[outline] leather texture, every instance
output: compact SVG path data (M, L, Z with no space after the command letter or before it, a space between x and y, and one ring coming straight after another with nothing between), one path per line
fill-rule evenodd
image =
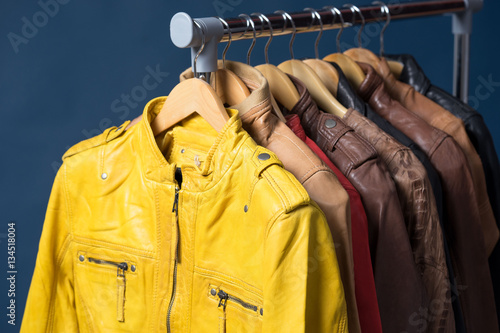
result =
M337 98L340 103L348 108L352 108L359 112L373 122L380 128L401 143L411 149L415 156L416 156L426 169L427 175L431 183L440 219L441 221L443 217L443 203L441 182L437 173L427 157L418 146L408 137L375 112L368 103L364 102L357 94L355 90L351 86L348 80L338 65L334 63L331 63L337 70L339 78L337 92Z
M375 70L376 70L384 80L386 88L390 95L397 100L405 107L412 112L416 114L432 126L441 130L453 137L466 156L471 172L478 206L481 219L481 223L487 254L490 255L499 239L500 233L496 223L488 196L485 177L481 160L467 135L463 122L442 107L418 92L414 88L407 84L396 80L392 74L386 60L382 58Z
M295 114L286 116L287 124L300 139L304 141L315 154L323 160L336 175L349 195L351 214L352 237L354 268L355 288L356 298L361 330L363 332L382 333L382 327L376 292L369 246L368 225L366 214L359 194L351 183L329 159L316 143L307 136L300 122L300 118ZM308 92L305 86L297 90L302 91L298 104L300 107L309 108L317 108L316 104L310 99L311 103L309 105L299 102L307 98ZM296 85L303 85L303 82L296 81Z
M428 300L423 283L414 261L396 189L387 169L372 146L358 135L339 118L333 115L322 112L317 109L297 107L290 111L298 114L307 135L314 141L355 187L360 194L368 218L370 250L371 254L382 326L384 332L418 332L419 328L410 324L409 317L417 318L425 323L425 319L420 317L419 308L428 308ZM306 99L302 102L310 104Z
M369 64L359 63L366 74L365 80L358 89L360 96L371 105L374 110L413 140L427 155L441 177L445 206L445 227L444 232L450 247L458 291L466 326L468 332L498 332L498 326L496 316L491 283L483 234L481 228L479 211L475 198L474 188L471 174L466 157L452 137L430 125L392 98L385 89L383 80Z
M430 183L424 168L409 149L398 142L380 129L368 119L355 110L350 109L342 119L362 137L372 144L381 158L385 163L396 186L414 257L415 262L422 276L431 304L431 308L436 309L431 320L428 321L427 332L455 332L455 323L451 301L450 283L445 258L443 239L443 234L439 222L439 218Z
M236 74L250 90L250 95L238 105L230 106L239 111L243 127L258 144L274 152L283 164L285 169L293 174L305 188L310 196L319 206L325 214L328 223L331 230L337 256L347 304L349 329L350 332L360 332L360 327L355 295L355 289L350 206L348 194L342 186L333 172L311 150L308 146L293 133L272 111L271 96L267 80L257 69L242 63L226 60L225 68ZM190 70L185 70L181 76L181 81L194 75ZM222 66L221 60L218 65Z
M500 163L496 152L491 134L487 127L481 114L470 106L464 103L439 87L432 85L430 81L412 55L402 54L400 55L386 55L386 57L400 62L404 65L403 70L399 79L403 82L411 85L419 92L443 107L457 117L463 121L469 138L474 146L481 159L485 176L488 193L489 198L498 227L500 224ZM491 275L495 292L495 297L497 308L497 315L500 321L500 243L498 243L489 258L490 268Z
M415 155L424 166L431 184L438 212L441 230L444 230L443 199L441 182L439 176L426 155L413 141L383 118L376 113L370 106L359 97L338 65L334 63L331 63L337 70L339 78L337 93L337 99L346 107L350 107L358 111L395 139L400 143L410 148ZM456 333L465 333L465 325L458 295L459 294L455 284L455 275L451 259L451 255L446 238L443 238L443 242L448 273L451 284L451 297L452 301Z
M203 118L195 114L155 138L149 124L162 108L166 98L160 97L149 102L139 123L124 132L124 125L106 130L103 134L78 144L67 151L55 180L48 207L35 268L20 332L167 332L167 322L172 332L291 332L347 332L347 311L332 236L323 213L292 174L285 170L274 153L256 144L242 127L237 111L228 109L230 119L218 134Z
M251 92L250 96L240 104L232 106L240 111L243 127L257 143L273 151L283 163L285 169L289 171L300 181L311 197L320 207L324 212L331 230L334 241L346 298L348 313L349 332L361 332L355 294L354 268L352 242L351 212L348 194L342 186L336 176L314 152L287 127L272 111L271 96L267 80L259 71L245 64L226 60L225 68L235 73L245 84Z

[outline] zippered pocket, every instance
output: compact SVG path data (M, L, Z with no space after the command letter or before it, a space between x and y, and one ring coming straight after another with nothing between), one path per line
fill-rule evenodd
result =
M86 267L86 272L78 270L77 275L78 286L80 290L84 285L86 290L82 295L82 300L88 298L88 293L96 294L97 301L91 302L87 305L88 311L104 315L106 313L106 321L110 320L114 320L119 323L125 322L125 314L127 287L127 281L128 277L137 276L138 266L136 262L125 259L120 260L118 256L109 257L103 253L89 253L85 251L79 251L77 254L77 260L78 266ZM90 288L89 284L96 284ZM89 276L93 276L92 280ZM92 311L95 307L96 311Z
M216 300L216 305L220 312L218 325L220 333L225 333L226 331L233 332L229 328L236 325L240 325L245 323L249 324L248 320L253 317L252 321L256 319L260 321L263 317L264 311L263 307L256 301L242 296L225 286L221 286L209 285L209 297Z
M106 265L116 267L117 271L117 277L116 281L117 289L117 304L116 308L117 310L116 317L117 321L122 322L125 320L124 312L125 304L126 278L125 273L129 268L128 262L118 262L102 259L98 259L91 256L87 257L88 262L93 263L97 265Z

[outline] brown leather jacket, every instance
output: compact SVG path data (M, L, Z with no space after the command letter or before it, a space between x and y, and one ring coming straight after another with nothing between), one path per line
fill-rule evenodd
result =
M311 107L307 108L295 108L290 112L299 114L303 126L307 134L325 153L352 183L360 193L368 218L371 253L383 330L385 332L421 332L422 326L412 326L412 320L426 324L426 319L420 316L419 308L427 308L429 304L426 291L414 261L411 248L395 186L386 167L372 146L357 134L338 117L319 111L310 94L305 102ZM304 86L295 82L301 82L292 77L300 94L303 93Z
M448 111L433 101L418 92L411 86L405 83L398 81L392 74L386 60L383 58L374 69L383 79L387 90L389 94L406 108L420 117L432 126L441 130L453 137L464 153L470 168L475 191L477 204L479 208L481 226L483 232L487 254L490 255L494 248L498 240L500 235L489 199L487 191L485 176L481 160L470 140L465 129L463 121L456 117Z
M439 217L430 182L425 169L408 147L402 145L357 111L350 109L342 119L361 136L371 143L387 166L396 186L398 193L416 264L421 273L431 304L430 308L434 310L427 332L447 332L451 333L455 332L455 324L450 295L450 283L445 258L442 229L439 223Z
M456 275L456 282L468 332L498 332L498 326L492 288L483 236L481 229L479 212L476 201L470 198L476 198L471 174L465 155L452 137L428 124L424 120L405 108L398 102L390 97L386 90L382 79L370 65L358 63L366 73L366 77L358 90L361 97L370 104L375 111L408 136L426 153L441 178L444 193L445 211L445 233L450 247L452 260Z
M252 93L239 104L231 107L238 110L244 128L258 144L274 152L282 162L286 170L290 172L299 180L311 197L320 207L324 212L331 230L334 242L347 304L349 332L360 332L359 320L355 296L354 281L354 268L352 250L349 199L347 193L340 183L335 175L294 132L273 113L268 82L258 70L245 64L226 60L225 67L236 74L245 84ZM190 69L181 74L181 80L192 76Z

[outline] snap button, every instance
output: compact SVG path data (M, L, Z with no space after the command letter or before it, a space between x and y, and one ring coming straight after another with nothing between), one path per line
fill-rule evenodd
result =
M181 149L181 153L184 153L185 151L185 149Z
M245 205L244 208L244 212L247 212L248 210L248 205Z
M115 131L116 132L120 130L123 126L122 125L118 127Z
M131 271L134 272L136 271L136 266L135 265L131 265Z
M270 157L271 156L267 153L262 153L258 155L258 159L264 161L269 159Z
M214 289L212 288L210 292L212 296L215 296L217 293L216 289Z
M335 127L337 123L336 122L335 120L331 119L327 119L325 122L326 129L327 128L331 128Z
M108 178L108 177L107 173L102 173L101 176L102 179L104 180Z
M79 258L80 261L83 262L85 258L84 255L80 255Z
M260 309L260 314L263 315L263 308Z

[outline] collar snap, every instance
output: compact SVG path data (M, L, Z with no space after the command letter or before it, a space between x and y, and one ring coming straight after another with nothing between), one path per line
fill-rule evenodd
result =
M271 156L267 153L262 153L258 155L258 159L262 161L268 160L270 157Z
M337 122L335 120L331 119L327 119L325 122L325 127L330 129L331 128L335 127L337 124Z

